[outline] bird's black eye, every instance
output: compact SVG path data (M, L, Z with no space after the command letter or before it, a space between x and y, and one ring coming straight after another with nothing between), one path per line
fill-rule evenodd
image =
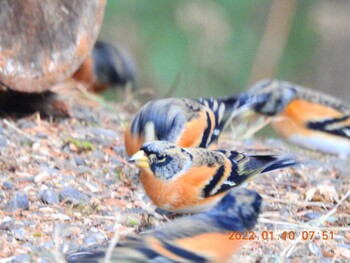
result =
M157 162L160 163L167 161L166 160L166 156L160 156L157 158Z

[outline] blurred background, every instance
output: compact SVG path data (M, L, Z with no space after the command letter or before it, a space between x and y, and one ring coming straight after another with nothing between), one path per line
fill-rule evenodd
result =
M264 78L277 78L293 82L301 85L330 93L346 101L350 100L349 86L350 78L350 1L346 0L259 0L246 0L242 1L222 0L213 1L209 0L149 0L145 1L131 0L108 0L104 22L100 35L100 39L128 48L135 58L138 69L138 82L140 89L154 90L154 97L175 96L200 97L230 95L244 90L253 83ZM105 96L111 98L112 89Z

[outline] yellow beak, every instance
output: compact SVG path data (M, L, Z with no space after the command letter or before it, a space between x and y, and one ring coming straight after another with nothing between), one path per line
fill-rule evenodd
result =
M142 151L139 151L133 155L128 159L128 162L131 163L135 164L137 167L142 168L149 168L149 160L146 155L144 151L140 150Z

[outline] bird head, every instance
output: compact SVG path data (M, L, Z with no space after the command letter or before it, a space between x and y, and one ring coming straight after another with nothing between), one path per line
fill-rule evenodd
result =
M247 92L243 93L239 96L239 101L241 105L247 104L249 109L255 112L265 115L270 116L274 116L282 112L285 108L292 100L296 98L296 90L295 85L287 82L276 80L263 80L253 85Z
M152 141L144 144L139 151L130 157L128 161L135 164L137 166L142 169L150 169L155 176L160 179L167 180L172 179L181 174L185 172L191 167L192 155L188 151L173 144L165 141Z
M129 84L133 90L137 88L136 82L137 72L136 65L131 53L124 48L120 46L115 46L111 44L101 41L97 41L92 51L93 62L94 66L94 72L96 76L98 82L106 85L117 86L124 88Z

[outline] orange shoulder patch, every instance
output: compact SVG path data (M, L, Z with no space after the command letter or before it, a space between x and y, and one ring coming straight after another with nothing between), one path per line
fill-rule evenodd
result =
M207 117L206 115L207 111L202 111L200 112L198 117L194 118L189 122L186 125L179 139L177 144L181 147L198 147L203 138L204 131L207 129L208 125ZM208 112L212 125L210 133L211 136L215 123L215 118L212 112Z
M342 116L342 114L333 108L299 99L298 99L291 102L281 114L276 117L273 121L272 125L276 131L279 135L285 138L295 135L309 136L314 132L308 128L307 123L311 121L321 121L328 118L336 118Z
M330 107L325 106L320 104L310 102L303 100L299 99L291 102L286 108L283 114L292 119L302 122L315 121L319 121L323 119L330 118L336 118L342 116L343 114L336 110Z
M130 156L139 151L144 142L144 138L140 136L133 136L130 131L130 125L129 125L126 130L124 138L125 146L128 156Z

